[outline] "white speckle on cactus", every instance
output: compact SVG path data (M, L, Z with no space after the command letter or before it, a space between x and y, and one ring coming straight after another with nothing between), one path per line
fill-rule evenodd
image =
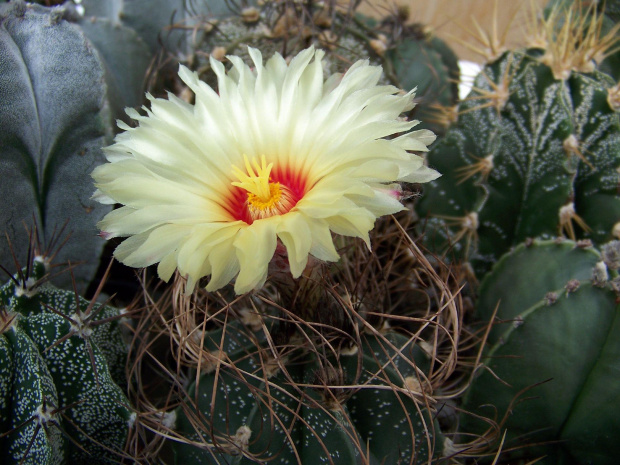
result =
M119 316L120 314L119 322L122 326L124 325L128 325L130 322L130 318L127 317L128 312L127 308L123 308L119 310ZM130 344L127 345L128 350L130 350Z
M620 241L611 241L603 246L601 252L603 260L606 265L609 269L615 270L620 269Z
M573 224L573 221L579 225L583 229L587 231L590 229L588 227L575 210L574 202L570 202L560 208L558 213L559 219L560 229L560 233L566 233L568 237L574 240L576 237Z
M349 347L346 347L342 348L340 352L341 356L352 356L357 354L359 350L358 346L354 344Z
M563 141L563 147L567 155L571 155L575 154L582 158L583 156L580 151L579 146L579 142L577 138L574 134L572 134Z
M478 229L479 225L478 214L475 212L471 212L462 219L462 225L463 229L471 231L474 231Z
M524 320L522 316L520 315L518 315L513 321L513 326L515 329L520 327L524 324Z
M570 293L573 293L577 291L581 284L579 280L575 279L570 279L567 283L565 287L567 294L566 292L567 297Z
M243 425L237 429L235 436L231 438L233 443L242 450L246 451L248 450L249 440L251 436L252 432L250 428L245 425Z
M422 386L416 376L409 376L405 378L404 382L404 386L407 390L411 391L412 394L420 394L424 391L423 390Z
M201 364L200 368L202 373L210 373L214 371L222 362L226 360L227 356L225 352L218 350L208 352L203 350Z
M608 89L608 96L607 100L611 108L616 112L620 110L620 84L618 84Z
M425 341L420 341L418 344L424 353L424 354L427 358L431 358L431 354L433 354L434 350L434 349L433 345Z
M196 329L191 335L192 339L194 339L194 341L199 342L203 340L205 332L202 330Z
M263 322L262 316L256 311L252 309L248 308L244 308L239 311L241 322L245 325L250 327L253 332L257 332L261 330Z
M127 419L128 428L131 429L132 429L135 423L137 416L138 415L134 412L132 412L129 416L128 421Z

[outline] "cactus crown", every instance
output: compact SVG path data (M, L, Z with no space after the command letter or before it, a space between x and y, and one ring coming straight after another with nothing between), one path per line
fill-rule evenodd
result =
M595 2L585 9L581 6L581 1L576 1L568 9L559 4L553 7L547 17L534 17L531 22L528 42L530 47L543 49L544 53L540 60L552 70L555 78L559 80L567 79L572 72L591 73L599 63L617 50L616 46L619 39L617 33L620 29L620 24L616 24L609 31L603 32L604 14L597 12Z

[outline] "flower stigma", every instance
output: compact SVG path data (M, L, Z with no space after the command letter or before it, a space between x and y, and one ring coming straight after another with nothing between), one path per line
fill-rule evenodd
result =
M245 172L233 165L233 174L239 181L235 181L230 184L247 191L247 199L242 208L247 210L238 215L250 224L255 220L287 213L297 203L291 190L279 182L272 182L271 171L273 167L273 162L267 165L265 155L261 156L261 165L254 156L251 161L244 155Z

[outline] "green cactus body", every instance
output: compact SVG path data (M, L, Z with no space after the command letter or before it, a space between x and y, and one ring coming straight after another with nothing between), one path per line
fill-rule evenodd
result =
M16 327L2 335L2 345L14 356L1 359L4 375L2 381L4 398L3 402L7 407L2 416L3 433L18 428L2 439L2 454L9 463L17 463L25 456L30 463L62 464L64 453L64 444L61 431L51 423L58 420L58 416L51 413L51 407L58 404L58 395L49 370L32 340L24 331Z
M604 3L605 10L605 14L607 14L614 22L618 22L618 19L620 19L620 2L617 1L619 0L610 0Z
M93 305L92 312L95 318L89 319L87 312L90 303L73 292L60 290L48 283L42 283L46 274L44 261L35 260L29 278L18 286L14 280L0 288L0 302L2 306L3 330L0 338L0 394L0 424L7 435L0 438L0 450L6 463L43 464L68 463L111 463L117 461L122 453L132 419L128 401L119 384L124 384L124 367L126 356L126 346L122 339L118 319L120 311L109 306Z
M617 113L609 104L615 82L608 76L595 70L590 73L572 72L563 79L556 79L557 71L546 65L541 50L530 50L526 52L508 52L484 68L474 83L476 90L459 106L459 120L429 154L428 163L443 176L430 184L418 205L418 214L428 219L425 239L433 250L442 252L452 247L455 255L472 260L478 272L483 273L505 252L528 238L550 238L562 234L573 238L587 238L599 244L612 239L620 227L620 198L617 191L620 162L620 125Z
M438 113L439 107L448 108L454 106L458 100L458 84L460 73L457 56L442 40L437 37L425 32L420 25L413 25L406 29L402 38L395 43L394 47L386 52L384 64L389 75L393 73L402 89L410 89L417 88L416 94L421 96L419 104L412 112L412 116L422 121L420 128L428 128L439 134L445 133L445 126Z
M503 449L512 450L508 457L522 456L531 458L547 455L548 463L615 464L620 453L617 435L620 428L620 308L617 295L610 289L609 272L599 253L594 248L580 248L574 242L535 241L530 245L521 245L501 259L481 283L477 312L481 319L489 321L497 307L497 322L489 336L489 347L485 360L488 369L482 369L467 393L462 407L465 411L492 418L499 422L506 413L506 422L501 426L509 432ZM489 425L468 414L462 414L461 431L481 434Z
M238 322L226 324L226 337L220 329L206 334L204 339L205 349L218 352L218 358L189 387L186 403L177 409L177 432L204 446L175 444L176 464L230 463L245 464L267 461L276 464L319 463L352 464L409 463L415 457L415 463L429 463L442 448L443 440L421 397L415 402L409 383L420 375L416 368L428 366L428 361L422 351L405 336L392 332L380 338L368 335L362 336L363 346L358 353L342 354L328 364L317 359L316 355L300 347L279 360L282 366L269 357L270 350L267 344L256 344L265 336L254 332L254 343L248 344L247 330Z

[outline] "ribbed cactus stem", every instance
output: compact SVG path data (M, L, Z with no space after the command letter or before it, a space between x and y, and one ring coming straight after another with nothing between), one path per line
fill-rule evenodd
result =
M36 257L30 265L20 270L10 281L0 288L0 320L2 331L0 335L0 428L8 433L0 436L0 443L6 463L42 464L77 463L87 459L94 463L111 463L120 457L128 434L131 415L128 401L118 383L124 383L124 368L127 349L119 328L120 311L112 307L94 303L77 296L76 290L65 291L52 286L48 281L48 260L44 257Z
M576 463L614 464L620 450L618 443L608 432L620 429L620 413L616 400L620 382L614 374L620 370L620 315L618 303L620 288L614 287L610 278L617 279L617 272L608 264L619 265L615 260L608 260L589 244L569 241L532 241L516 248L501 259L481 283L476 315L487 322L494 314L497 322L491 330L484 363L489 370L481 370L464 398L462 421L463 432L482 435L489 425L473 415L492 417L507 433L503 449L513 451L506 454L506 460L547 455L553 463L560 463L562 455L570 455ZM615 249L617 245L611 244L605 250ZM525 447L536 442L537 447Z

